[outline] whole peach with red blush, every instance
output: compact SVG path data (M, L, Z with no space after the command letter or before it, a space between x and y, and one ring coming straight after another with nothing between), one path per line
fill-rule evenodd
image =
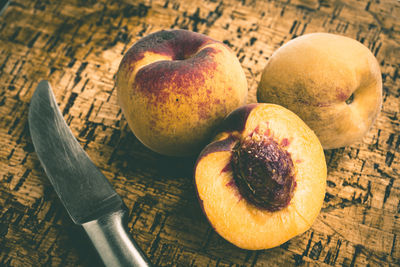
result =
M144 37L135 43L127 52L122 59L117 75L118 100L129 125L136 137L145 145L154 151L165 155L182 156L198 153L211 137L212 133L227 114L246 102L248 88L244 72L235 54L224 44L205 35L185 30L163 30Z

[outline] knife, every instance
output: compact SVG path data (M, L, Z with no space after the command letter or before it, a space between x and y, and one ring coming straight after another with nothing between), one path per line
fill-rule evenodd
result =
M55 98L48 81L41 81L38 85L31 100L28 116L29 128L34 147L40 161L47 175L57 194L74 223L82 226L88 235L101 258L106 266L151 266L151 263L127 231L127 207L107 179L92 162L73 135L58 108Z

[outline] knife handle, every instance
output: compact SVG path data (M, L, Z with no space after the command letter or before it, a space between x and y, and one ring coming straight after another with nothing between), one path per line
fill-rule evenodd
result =
M88 235L106 267L119 267L126 266L145 267L152 266L150 262L142 251L133 239L128 233L126 225L124 222L126 218L126 213L123 209L103 216L98 219L84 223L82 225Z

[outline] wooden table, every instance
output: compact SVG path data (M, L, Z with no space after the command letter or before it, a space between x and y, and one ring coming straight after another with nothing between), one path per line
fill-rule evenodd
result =
M30 99L40 79L50 79L58 102L66 120L81 144L96 164L115 187L131 211L129 218L130 232L156 266L273 266L300 265L387 266L400 264L400 155L400 73L400 4L397 0L384 1L360 0L356 1L310 0L278 1L225 0L191 1L163 0L88 1L74 0L67 1L55 0L50 1L2 0L0 5L4 7L0 19L0 266L97 266L101 264L81 229L72 223L58 199L45 174L34 151L27 125L27 113ZM250 93L249 102L255 102L255 92L262 70L273 51L292 38L307 33L320 31L341 34L357 39L371 49L380 63L383 76L384 99L383 108L374 126L363 141L352 146L325 152L328 166L328 178L326 198L320 215L310 230L277 248L261 251L248 251L237 248L226 241L213 231L198 205L192 178L193 158L177 159L158 155L145 148L131 133L116 101L115 74L123 54L136 40L154 31L170 28L182 28L204 33L229 45L238 56L247 76Z

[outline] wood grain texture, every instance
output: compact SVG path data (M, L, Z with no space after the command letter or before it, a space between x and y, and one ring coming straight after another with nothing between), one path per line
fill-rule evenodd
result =
M289 265L334 266L389 266L400 265L400 156L400 3L395 0L384 1L362 0L293 0L289 1L213 0L201 1L153 0L97 1L69 0L36 1L10 0L5 6L0 18L0 266L97 266L101 265L80 228L71 222L47 179L34 152L27 125L27 113L30 99L40 78L50 80L62 113L83 147L123 198L130 210L129 227L132 235L157 266L285 266ZM169 28L182 28L204 33L229 45L238 56L248 79L250 95L249 102L255 102L255 92L262 70L273 51L292 38L307 33L320 31L342 34L358 40L366 45L376 56L381 66L384 89L383 108L374 126L363 141L352 146L325 152L329 171L327 192L323 208L317 220L310 230L277 248L263 251L249 251L238 249L221 238L214 232L203 215L197 202L192 178L193 158L179 159L160 156L148 150L131 133L116 101L115 74L123 54L136 40L154 31Z

